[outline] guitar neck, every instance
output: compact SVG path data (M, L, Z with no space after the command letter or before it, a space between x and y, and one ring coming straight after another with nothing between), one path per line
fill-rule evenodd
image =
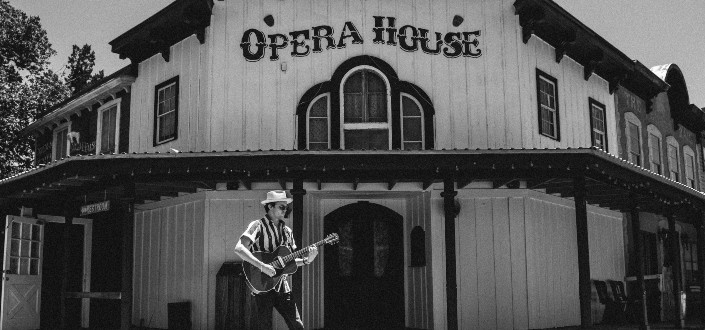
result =
M290 262L290 261L302 256L303 254L308 253L310 245L306 247L290 254L284 257L282 257L282 260L286 263ZM312 244L312 245L317 247L321 245L325 244L325 239Z

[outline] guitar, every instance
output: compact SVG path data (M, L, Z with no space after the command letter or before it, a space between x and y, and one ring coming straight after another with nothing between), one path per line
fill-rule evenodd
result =
M277 273L271 277L261 271L258 267L253 265L248 262L243 262L243 272L248 284L254 293L260 293L272 290L281 280L284 275L296 273L298 267L296 264L295 259L309 252L309 249L312 245L317 247L326 244L334 244L338 242L339 238L338 233L332 233L322 240L297 251L292 253L286 246L280 246L273 253L261 252L253 252L254 257L263 262L272 266Z

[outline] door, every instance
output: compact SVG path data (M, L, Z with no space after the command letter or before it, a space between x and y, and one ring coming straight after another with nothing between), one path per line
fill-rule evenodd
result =
M3 279L0 321L0 329L38 329L40 320L42 259L43 248L44 226L37 223L37 219L8 216L6 220L5 243L5 249L3 263Z
M399 329L404 328L405 321L403 231L402 217L388 208L367 202L360 202L342 207L326 216L324 227L326 233L338 232L340 239L339 244L324 248L325 258L324 272L325 284L324 306L325 312L325 327L339 329Z

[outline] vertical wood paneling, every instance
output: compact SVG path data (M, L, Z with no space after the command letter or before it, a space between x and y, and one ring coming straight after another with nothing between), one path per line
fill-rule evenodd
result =
M511 278L513 317L513 329L528 329L527 292L526 244L525 233L525 200L520 197L513 197L509 199L509 220L511 255Z
M494 270L496 282L495 285L495 294L497 302L497 308L496 312L497 322L497 329L510 329L514 328L513 321L508 315L513 315L512 278L512 268L510 235L509 220L509 206L507 198L494 198L492 202L493 214L494 256Z
M477 257L478 247L476 227L477 220L476 215L475 203L473 199L461 198L461 208L456 225L456 240L458 247L458 251L466 252L458 255L464 256L458 262L457 284L461 294L458 295L459 310L458 321L459 319L458 327L461 329L478 329L479 314L478 283L478 276Z

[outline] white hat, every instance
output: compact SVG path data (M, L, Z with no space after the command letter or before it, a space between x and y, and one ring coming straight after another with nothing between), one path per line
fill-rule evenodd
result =
M267 199L262 201L261 200L261 204L265 204L284 201L288 204L292 202L293 201L292 199L287 197L286 192L282 190L272 190L274 191L269 191L267 194Z

